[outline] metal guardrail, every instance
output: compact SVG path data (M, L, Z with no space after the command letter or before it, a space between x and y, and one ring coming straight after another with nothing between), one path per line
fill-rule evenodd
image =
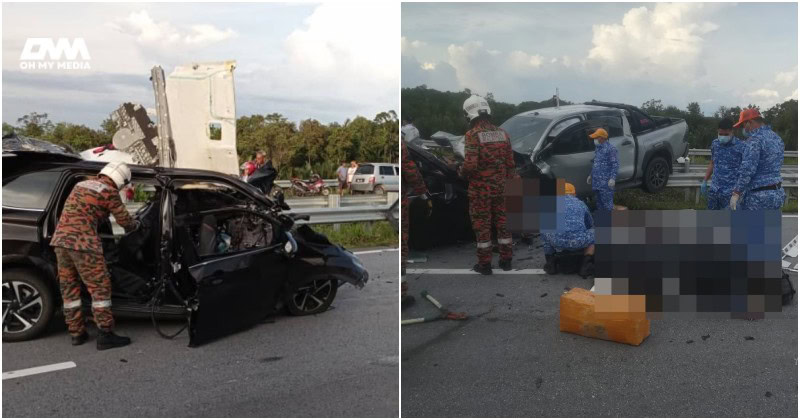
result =
M710 156L711 154L710 149L689 149L689 156ZM798 158L798 151L784 151L784 157L791 157Z
M399 206L392 204L381 206L362 206L331 208L306 208L296 213L310 216L310 220L306 221L300 220L296 222L299 224L327 224L374 221L389 221L395 223L399 222Z

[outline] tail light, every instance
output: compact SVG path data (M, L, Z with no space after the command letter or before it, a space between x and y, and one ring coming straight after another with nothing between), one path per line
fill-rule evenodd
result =
M368 181L372 184L376 183L375 182L375 176L373 175L374 176L370 176L370 181Z

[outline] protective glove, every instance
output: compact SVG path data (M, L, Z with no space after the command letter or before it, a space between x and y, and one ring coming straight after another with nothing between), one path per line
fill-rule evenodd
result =
M737 208L737 204L739 200L740 196L738 193L733 193L730 200L730 204L729 206L731 210L736 210Z
M591 185L591 177L592 179L591 175L587 177L587 184Z
M705 196L707 192L707 180L703 180L700 186L700 195Z
M615 184L615 180L613 179L609 179L608 184L608 185L610 188L614 188Z

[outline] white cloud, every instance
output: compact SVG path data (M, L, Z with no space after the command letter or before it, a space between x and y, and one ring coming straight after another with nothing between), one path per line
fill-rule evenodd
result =
M157 22L150 17L149 13L145 10L130 13L126 18L118 19L108 25L120 32L135 36L138 42L143 43L171 43L179 41L181 37L177 29L167 21Z
M189 31L182 31L166 20L160 21L155 21L145 9L137 12L131 12L127 17L114 20L108 26L121 33L136 37L137 42L145 45L162 47L182 43L187 45L202 46L222 41L236 36L236 32L229 28L222 30L210 24L196 24L191 26Z
M784 98L784 101L787 101L792 99L797 100L798 100L798 89L795 89L792 93L792 94Z
M429 62L425 62L421 64L421 68L424 70L435 70L436 68L436 64L434 63Z
M592 47L587 57L587 65L596 66L611 76L616 75L621 78L630 78L678 80L683 83L694 80L705 72L701 63L704 43L703 36L717 29L718 25L703 18L708 11L709 5L682 3L657 3L654 8L640 7L629 10L618 24L599 24L593 26Z
M778 72L775 77L775 83L781 85L797 85L797 67L789 71L783 72Z
M525 70L531 68L540 68L545 61L545 57L540 55L536 54L531 55L519 50L515 50L510 53L508 58L511 66L518 70Z
M200 24L198 25L191 25L192 33L185 36L184 41L188 44L202 44L219 42L236 36L236 33L230 28L223 30L218 29L212 25L208 24Z
M753 98L758 98L762 99L775 98L779 97L778 91L767 89L762 88L755 91L749 92L746 96Z
M424 46L427 45L425 42L417 40L411 42L411 46L415 48L419 48Z

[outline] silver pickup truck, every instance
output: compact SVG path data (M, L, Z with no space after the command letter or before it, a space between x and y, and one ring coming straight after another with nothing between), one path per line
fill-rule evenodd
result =
M596 148L587 134L602 126L609 134L609 140L618 150L619 167L616 189L642 187L649 192L658 192L666 186L676 159L688 155L688 125L683 119L666 117L650 116L637 108L629 105L595 101L589 103L540 109L522 113L510 118L500 126L509 133L518 173L523 177L545 176L565 179L575 186L577 195L586 196L591 195L591 188L585 181L590 174ZM464 137L438 131L431 137L431 141L417 140L418 145L434 152L441 146L451 149L454 156L450 159L439 156L442 160L452 162L463 160L464 146Z
M622 104L593 101L583 104L540 109L519 114L509 119L500 126L510 134L516 164L520 175L524 177L542 175L565 179L574 185L579 196L591 195L591 187L585 182L591 171L595 145L588 137L589 133L600 127L605 128L609 135L609 140L618 150L619 168L617 179L617 189L642 186L648 192L657 192L666 186L675 160L688 154L688 125L683 119L664 117L651 117L635 107Z

